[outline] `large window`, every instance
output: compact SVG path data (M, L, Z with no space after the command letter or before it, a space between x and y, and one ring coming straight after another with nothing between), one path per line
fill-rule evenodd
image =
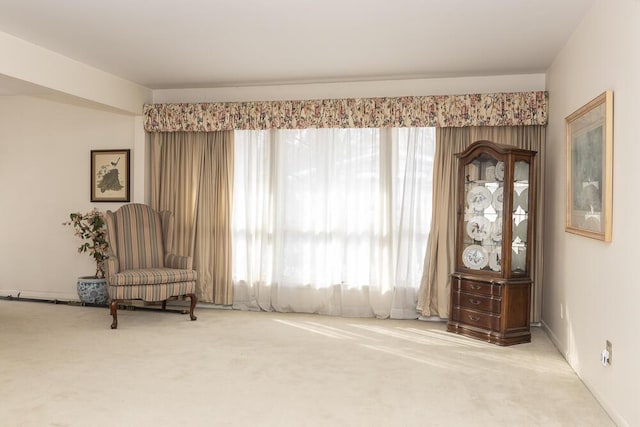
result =
M234 305L241 308L364 316L416 318L416 294L420 283L431 214L432 173L435 132L433 128L401 128L397 129L318 129L263 131L235 131L233 233L233 259Z

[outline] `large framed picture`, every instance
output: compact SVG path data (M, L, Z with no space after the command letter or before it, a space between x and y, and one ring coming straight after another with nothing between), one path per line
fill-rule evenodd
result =
M130 202L130 149L124 149L122 150L91 150L91 202Z
M613 92L606 91L566 118L567 185L566 212L566 231L588 237L605 241L611 241L612 223L612 188L613 134Z

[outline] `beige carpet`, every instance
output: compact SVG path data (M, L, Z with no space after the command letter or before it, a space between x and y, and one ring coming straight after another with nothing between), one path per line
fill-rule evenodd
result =
M448 334L443 323L341 318L310 315L245 312L199 308L197 322L190 322L187 315L144 311L119 311L119 330L109 330L110 317L106 308L85 307L0 300L0 426L443 426L613 426L611 420L558 353L544 332L534 327L532 343L504 348Z

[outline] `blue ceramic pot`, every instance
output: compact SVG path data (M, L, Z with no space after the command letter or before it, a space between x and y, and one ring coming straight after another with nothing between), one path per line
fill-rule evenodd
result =
M79 298L82 303L87 303L101 305L107 305L109 301L109 297L107 289L106 278L100 278L100 279L89 276L90 277L79 277L77 281L77 291Z

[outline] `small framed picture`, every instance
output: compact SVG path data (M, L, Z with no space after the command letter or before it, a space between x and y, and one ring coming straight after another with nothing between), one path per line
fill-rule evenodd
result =
M130 202L130 149L124 149L122 150L91 150L91 202Z
M606 91L566 118L567 185L566 214L566 231L607 242L611 240L612 229L613 135L613 95L611 91Z

